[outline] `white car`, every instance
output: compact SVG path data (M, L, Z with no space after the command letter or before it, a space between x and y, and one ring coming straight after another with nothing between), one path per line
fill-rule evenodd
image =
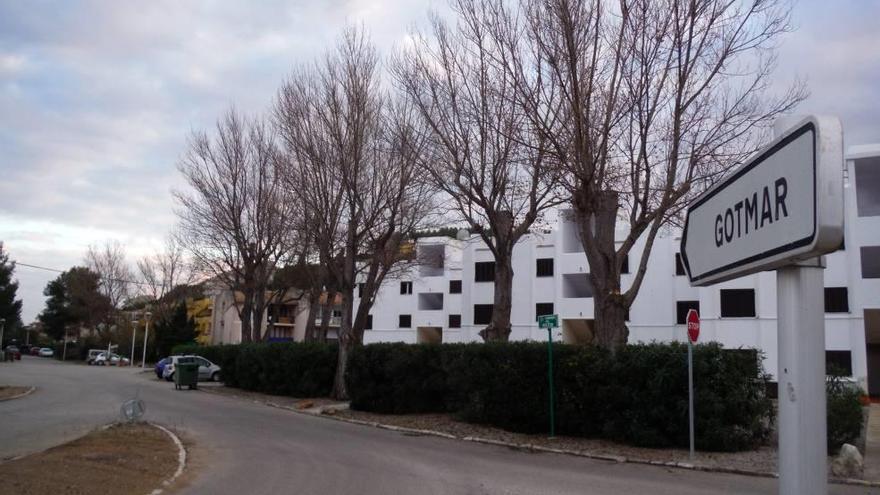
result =
M42 357L53 357L54 355L54 351L50 348L41 348L39 351L39 356Z
M110 354L109 365L119 366L120 364L126 366L130 364L130 360L128 358L122 357L117 354ZM94 364L101 366L108 365L108 360L106 352L102 352L94 358Z
M183 362L195 362L199 365L198 376L198 381L219 381L221 368L206 359L199 356L189 355L184 356L172 356L168 358L168 362L164 365L163 376L167 381L174 381L174 371L177 364Z

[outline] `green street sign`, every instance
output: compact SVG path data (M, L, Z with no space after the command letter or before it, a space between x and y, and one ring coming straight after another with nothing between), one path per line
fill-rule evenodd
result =
M548 329L552 328L556 328L559 326L558 321L558 315L554 314L552 315L544 315L538 316L539 328L544 328Z

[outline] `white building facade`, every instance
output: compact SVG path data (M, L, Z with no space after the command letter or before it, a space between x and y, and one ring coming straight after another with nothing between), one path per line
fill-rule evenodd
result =
M845 201L845 240L843 249L826 256L825 285L826 362L845 368L873 395L880 395L880 145L850 147L844 167ZM764 368L775 377L777 369L777 347L776 272L764 272L704 288L691 287L678 258L680 237L673 233L657 239L650 257L645 278L629 316L630 342L686 341L684 318L689 308L697 308L701 317L701 342L716 341L728 348L756 348L765 352ZM484 328L491 316L494 288L492 254L476 235L464 241L440 237L420 239L417 247L420 258L430 259L399 279L385 281L376 297L364 342L481 342L478 332ZM589 343L592 337L593 301L588 277L589 267L575 228L562 214L554 230L528 236L516 245L513 255L514 272L511 340L547 340L546 330L538 329L536 317L542 314L559 314L560 326L555 332L553 340L574 343ZM641 241L632 250L628 265L635 271L642 248ZM632 275L624 274L621 282L624 289L631 285Z

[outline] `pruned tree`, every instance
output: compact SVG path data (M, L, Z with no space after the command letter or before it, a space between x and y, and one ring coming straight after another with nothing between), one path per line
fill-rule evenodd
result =
M109 300L113 308L120 309L130 296L134 277L126 258L125 247L117 240L106 241L103 245L90 245L86 253L85 264L91 271L98 274L100 278L100 290Z
M297 203L286 200L278 166L278 154L273 130L259 119L246 119L231 109L217 124L214 137L202 132L194 132L190 139L188 151L177 166L190 187L188 191L175 191L180 226L177 237L192 256L198 268L226 288L242 295L242 302L236 306L242 325L242 342L262 341L267 288L272 275L277 266L284 264L292 248L291 228Z
M665 225L675 225L688 201L759 148L773 119L793 108L805 95L804 86L796 83L775 97L768 91L775 60L774 49L781 35L789 29L789 6L782 0L619 0L523 0L514 7L500 0L459 0L457 4L460 15L501 48L492 60L516 86L513 95L517 110L540 137L535 141L559 171L571 202L570 219L575 222L589 264L595 311L594 343L614 351L627 342L626 316L641 287L654 241ZM629 287L621 287L621 268L632 253L638 259ZM639 241L641 252L632 251Z
M427 151L419 156L421 168L448 200L451 211L477 233L492 253L495 261L493 310L490 324L479 334L487 341L507 341L511 332L511 311L513 275L512 256L515 245L542 217L546 211L560 204L558 170L547 158L543 135L535 132L516 103L514 74L503 66L504 45L492 36L488 25L494 18L493 6L489 2L452 1L459 22L452 27L437 16L432 16L430 34L414 33L412 45L398 54L392 65L392 72L398 87L418 113Z
M334 397L347 398L344 376L351 348L362 343L368 314L382 281L406 260L403 247L431 210L431 188L419 179L416 156L422 152L422 142L414 127L408 107L392 103L381 87L376 51L362 30L352 28L345 31L337 47L318 62L294 73L281 89L276 107L276 119L287 150L289 192L303 204L305 225L313 234L310 240L320 264L327 270L321 274L325 287L332 287L325 296L332 305L334 290L341 295L342 317L339 329L339 358L333 392ZM358 308L354 308L354 289L360 281L363 288Z

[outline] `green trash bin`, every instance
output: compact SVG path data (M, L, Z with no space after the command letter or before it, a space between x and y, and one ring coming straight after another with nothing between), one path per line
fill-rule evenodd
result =
M194 360L186 361L180 360L174 370L174 376L175 388L179 390L183 387L187 386L191 389L197 389L198 377L198 364Z

